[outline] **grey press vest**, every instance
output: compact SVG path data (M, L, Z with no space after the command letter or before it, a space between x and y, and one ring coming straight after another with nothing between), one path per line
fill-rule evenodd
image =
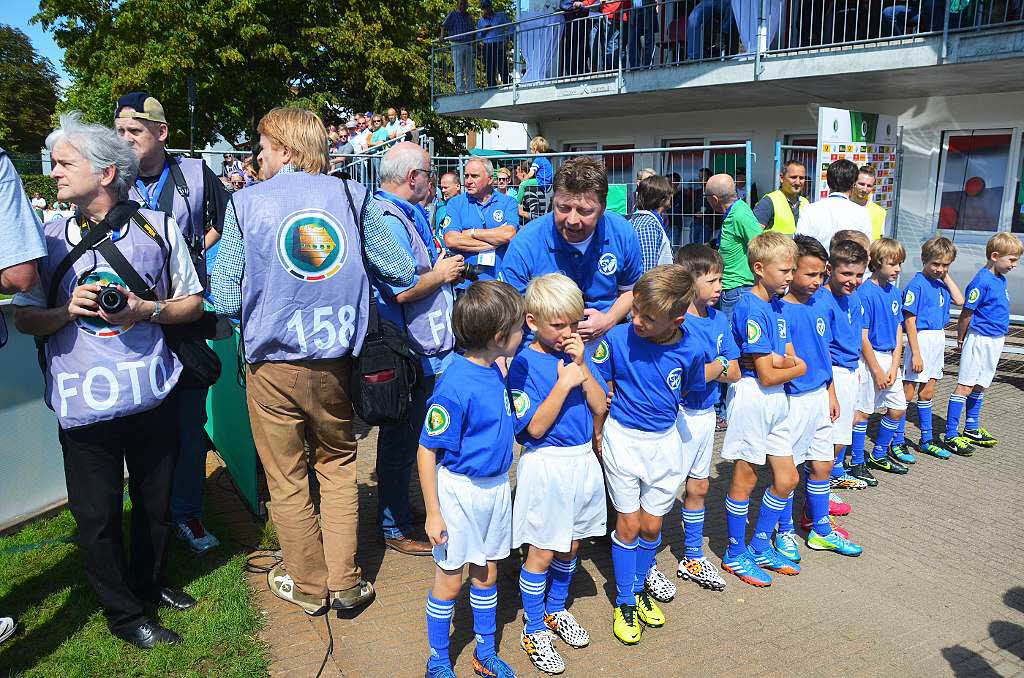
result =
M49 338L46 348L47 367L45 401L55 412L62 428L69 429L150 410L160 404L178 382L182 364L165 343L163 330L159 324L142 321L128 327L108 325L98 318L80 318L68 323ZM123 236L114 243L143 279L156 280L155 293L160 300L169 297L169 273L164 264L165 252L133 222L129 221ZM78 259L59 286L57 304L66 305L82 274L88 274L87 282L124 284L98 251L90 251ZM47 255L40 263L41 287L46 290L57 267L72 248L66 239L67 225L75 219L60 217L45 224ZM149 210L139 210L160 233L165 215Z
M173 207L169 216L175 221L189 246L196 238L202 247L204 236L205 205L204 200L204 161L193 158L168 158L172 166L164 189L172 191L173 199ZM134 200L145 207L146 201L133 181L129 191L129 199ZM186 196L182 196L182 192L178 187L178 170L187 187ZM206 271L197 271L204 286L208 284Z
M455 341L451 320L453 301L453 293L450 285L444 284L428 296L401 305L411 346L419 353L428 357L454 349ZM376 200L384 213L399 220L406 230L411 243L416 275L422 275L432 269L431 260L429 254L415 225L401 208L382 196L377 196Z
M362 261L359 229L339 178L297 172L280 172L270 179L232 194L232 203L245 246L241 314L246 362L332 359L360 353L367 325L369 282ZM348 181L358 215L367 196L364 187Z

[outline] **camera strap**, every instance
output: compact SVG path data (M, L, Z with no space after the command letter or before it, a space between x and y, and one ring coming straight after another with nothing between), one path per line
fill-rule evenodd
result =
M145 280L127 260L110 238L101 241L95 248L104 258L114 271L124 282L128 289L141 298L148 301L155 301L157 298L151 286L146 284Z

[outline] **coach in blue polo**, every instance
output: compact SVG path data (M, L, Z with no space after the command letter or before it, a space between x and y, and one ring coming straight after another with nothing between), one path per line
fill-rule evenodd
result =
M479 280L495 279L509 243L517 233L519 226L518 202L515 198L492 189L493 165L487 158L473 158L466 163L464 170L464 180L465 190L449 200L446 208L447 224L444 228L444 239L446 247L455 253L464 255L467 264L479 265Z
M575 281L582 291L585 304L584 317L578 328L581 337L588 342L598 338L624 319L631 307L633 286L642 274L642 259L638 241L632 225L619 215L605 211L608 188L607 173L604 164L591 158L580 156L564 161L555 174L552 185L554 193L552 212L527 224L510 244L502 262L500 278L523 292L532 278L549 273L561 272Z

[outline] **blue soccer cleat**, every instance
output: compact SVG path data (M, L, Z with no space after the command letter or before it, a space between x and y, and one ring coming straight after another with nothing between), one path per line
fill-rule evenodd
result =
M723 569L735 575L748 584L759 587L769 587L772 582L770 575L758 566L755 561L753 552L748 548L735 557L730 557L727 552L722 564Z

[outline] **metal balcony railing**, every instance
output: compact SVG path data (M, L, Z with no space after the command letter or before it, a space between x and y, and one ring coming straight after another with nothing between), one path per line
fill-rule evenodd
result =
M434 98L491 89L528 87L537 84L622 75L629 71L716 60L748 59L757 63L773 55L810 50L832 51L870 43L883 43L952 32L978 30L1022 23L1022 0L643 0L639 3L580 0L561 3L567 10L550 14L521 14L519 20L491 25L435 41L432 47L431 87Z

